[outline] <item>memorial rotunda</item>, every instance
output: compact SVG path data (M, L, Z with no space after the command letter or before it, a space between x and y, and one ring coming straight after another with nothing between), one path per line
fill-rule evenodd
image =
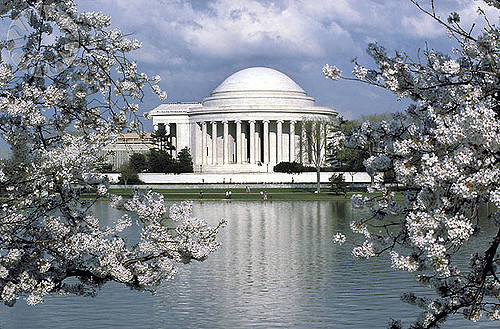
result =
M314 106L315 101L296 83L288 76L274 69L262 67L252 67L236 72L223 81L211 94L200 103L162 104L149 113L153 121L153 126L163 125L172 138L172 143L177 151L187 146L191 151L196 172L259 172L272 171L275 164L282 162L301 162L305 164L309 163L308 154L309 143L303 128L303 120L329 120L337 114L333 108Z

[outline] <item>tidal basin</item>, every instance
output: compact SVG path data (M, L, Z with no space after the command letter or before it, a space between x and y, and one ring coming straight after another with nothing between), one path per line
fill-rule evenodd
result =
M419 310L402 302L399 295L406 291L430 293L431 290L415 282L410 274L392 270L388 261L354 261L351 255L349 247L334 245L331 238L338 231L349 233L349 224L352 218L363 216L361 211L352 209L348 201L275 201L271 202L215 201L194 202L194 214L214 225L223 217L229 222L220 235L221 249L204 262L181 266L176 277L159 288L156 294L133 291L117 284L107 284L96 297L54 296L47 298L45 304L31 307L21 300L12 308L0 307L0 328L175 328L368 328L385 328L391 317L402 319L405 326L418 316ZM464 320L459 314L446 321L442 328L496 328L498 324L484 320L474 323ZM483 223L482 232L471 241L470 250L484 250L493 229L491 224ZM120 216L121 212L111 208L103 201L94 206L95 213L111 222ZM134 224L126 233L131 242L137 239L138 229ZM467 250L462 250L464 259L471 253Z

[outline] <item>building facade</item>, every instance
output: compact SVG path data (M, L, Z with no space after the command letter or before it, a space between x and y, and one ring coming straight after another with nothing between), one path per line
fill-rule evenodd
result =
M337 113L333 108L315 106L315 101L302 88L286 75L276 70L262 67L253 67L236 72L225 80L206 98L200 103L162 104L150 112L155 130L160 125L164 125L171 138L171 142L177 151L185 147L190 149L193 159L195 171L200 172L271 172L275 164L282 162L293 162L310 163L310 143L306 136L304 122L311 120L325 122L332 119Z
M101 151L101 155L107 158L107 162L114 171L120 170L121 166L128 162L132 153L139 153L146 154L153 146L153 142L151 138L151 133L145 133L142 137L136 133L123 133L118 138L116 143Z

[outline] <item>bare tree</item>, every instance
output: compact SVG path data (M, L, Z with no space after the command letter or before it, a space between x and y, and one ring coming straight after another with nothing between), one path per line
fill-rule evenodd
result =
M314 165L317 174L316 193L319 193L321 189L321 183L320 178L321 168L326 164L327 160L328 142L330 133L337 127L337 121L335 116L330 116L332 117L324 118L308 117L303 120L303 128L305 132L307 159Z

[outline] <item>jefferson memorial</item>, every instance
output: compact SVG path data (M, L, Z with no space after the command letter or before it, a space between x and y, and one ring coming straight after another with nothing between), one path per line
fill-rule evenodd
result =
M188 103L162 104L149 113L156 130L159 125L164 125L172 140L172 144L177 151L188 146L192 155L195 172L261 172L272 171L275 164L282 162L294 162L309 163L310 146L307 140L303 124L303 120L313 120L324 121L329 120L338 113L333 108L314 106L315 101L301 87L285 74L271 68L253 67L236 72L227 78L206 98L200 103Z
M272 172L275 165L281 162L298 162L311 165L311 142L304 128L304 121L315 121L324 122L332 119L337 113L333 108L314 106L315 101L301 87L285 74L271 68L253 67L236 72L223 81L211 94L200 103L187 103L163 104L150 111L149 115L152 119L155 130L163 124L174 148L173 155L185 147L189 148L193 159L194 171L206 173L267 172ZM146 134L146 139L141 139L137 133L125 133L112 148L113 154L108 160L116 170L126 163L133 152L146 153L152 146L151 134Z

